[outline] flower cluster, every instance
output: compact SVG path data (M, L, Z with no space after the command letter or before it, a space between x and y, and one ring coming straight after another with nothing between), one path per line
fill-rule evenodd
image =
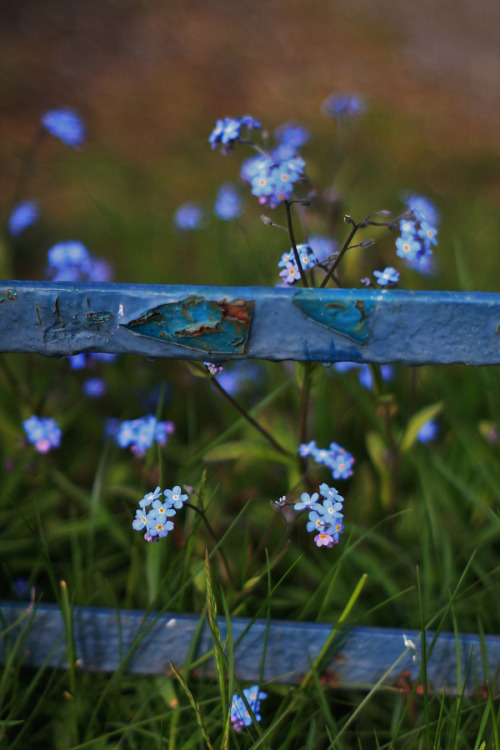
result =
M333 479L347 479L351 477L353 473L352 467L355 460L353 456L345 449L333 441L327 450L318 448L314 440L306 444L301 444L298 449L299 453L302 457L312 456L314 460L327 466L331 470Z
M339 542L339 536L343 529L342 521L343 515L342 510L344 499L337 490L324 483L319 486L319 493L315 492L311 495L306 492L302 493L300 500L293 506L296 511L309 510L309 520L306 527L308 532L317 532L314 541L318 547L323 546L331 547ZM319 495L323 496L321 501Z
M281 201L290 199L294 188L294 184L301 179L305 168L305 161L299 156L295 156L281 160L273 156L261 155L248 160L242 165L241 174L242 179L250 184L252 194L258 197L260 204L275 209Z
M233 728L240 733L244 726L250 726L252 723L252 718L241 696L235 693L232 697L230 716ZM259 712L261 701L267 698L267 694L259 690L259 685L254 685L249 688L243 690L244 696L254 715L256 721L261 721L262 717Z
M181 486L175 486L162 492L159 486L154 491L146 494L139 502L139 507L132 525L135 530L141 531L145 530L144 539L149 542L156 541L167 536L174 526L173 522L168 519L174 516L177 510L181 509L188 498L188 494L182 494Z
M59 447L62 433L54 418L42 418L34 415L27 419L23 423L23 427L29 442L34 445L36 450L41 453L46 453L52 448Z
M273 150L272 154L275 159L279 161L293 157L297 154L297 149L303 146L310 139L310 133L305 127L297 123L289 122L276 129L274 134L278 144Z
M296 262L293 248L289 251L284 253L278 263L278 267L282 269L279 274L285 283L290 285L301 278L298 266ZM319 262L312 248L307 244L300 244L296 246L302 268L304 271L313 267Z
M245 130L248 138L248 132L256 129L260 130L262 126L259 121L248 115L240 118L234 118L226 117L223 119L217 120L216 125L209 138L212 149L216 149L220 145L222 153L226 155L232 151L236 143L242 139Z
M307 243L297 245L298 256L303 270L307 270L327 260L336 254L337 246L336 242L331 238L320 236L312 236ZM284 253L278 263L278 267L282 269L279 274L285 283L290 285L300 279L300 272L296 262L293 248L289 251Z
M437 231L436 224L438 220L437 212L430 202L422 196L411 196L407 202L411 218L403 218L399 224L401 235L396 241L396 254L404 260L410 267L423 273L431 273L433 259L432 246L437 245Z
M7 223L8 230L11 235L16 237L20 235L34 223L35 223L39 216L39 211L38 204L34 201L28 199L17 204L10 213Z
M81 118L76 111L70 108L59 108L45 112L41 119L43 127L52 135L58 138L67 145L77 149L82 144L85 139L85 126Z
M364 99L360 95L349 93L333 93L322 103L322 112L327 116L341 120L351 120L364 113L366 106Z
M155 440L161 447L167 444L170 434L174 433L175 427L171 421L157 421L154 415L147 415L147 416L132 420L124 420L115 427L115 435L118 445L123 448L130 448L132 452L138 457L143 457Z
M93 257L83 243L76 241L59 242L48 250L48 264L46 274L49 279L55 281L88 281L105 282L110 280L112 275L111 268L106 261Z

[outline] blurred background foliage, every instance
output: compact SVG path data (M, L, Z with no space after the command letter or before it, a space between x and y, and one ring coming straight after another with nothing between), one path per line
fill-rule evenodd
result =
M500 121L500 53L497 42L500 11L492 0L402 3L391 0L336 2L294 0L254 1L90 0L84 4L73 0L27 0L3 5L0 12L1 86L0 200L8 208L24 152L33 139L41 113L53 106L73 106L83 115L90 133L82 154L48 142L29 183L29 196L42 197L43 224L17 242L15 272L24 278L41 278L46 250L55 241L79 238L95 253L114 261L119 281L228 284L276 283L275 261L287 246L283 236L260 225L258 201L247 193L244 231L220 226L214 218L204 232L181 237L173 231L172 215L178 204L196 199L210 209L219 183L238 179L240 154L224 158L210 151L207 139L217 117L252 113L270 130L291 119L310 127L314 137L304 151L310 177L324 188L331 183L342 195L341 211L360 217L381 208L398 210L405 190L424 194L436 203L443 216L438 257L442 274L433 287L496 290L496 244L499 233L500 175L498 136ZM320 113L321 102L333 91L351 91L365 95L370 109L353 133L333 150L334 124Z

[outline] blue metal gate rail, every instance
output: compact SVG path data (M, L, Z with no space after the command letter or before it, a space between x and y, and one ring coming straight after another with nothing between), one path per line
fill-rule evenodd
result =
M344 361L384 363L395 362L411 365L463 363L473 365L500 364L500 298L499 294L386 290L371 290L180 286L87 283L83 284L0 281L0 352L32 352L57 357L87 351L130 353L150 357L220 361L238 359Z

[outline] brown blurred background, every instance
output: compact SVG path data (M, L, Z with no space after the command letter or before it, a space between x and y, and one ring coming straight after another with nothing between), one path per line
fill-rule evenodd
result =
M0 12L2 140L0 146L0 198L6 203L18 170L16 159L32 137L41 113L51 106L73 106L81 112L89 126L89 172L75 182L55 158L45 172L34 176L32 193L48 193L46 212L71 228L70 218L91 224L81 197L109 214L142 210L146 216L195 197L202 173L211 181L236 177L238 166L219 163L217 176L207 139L217 117L250 113L273 127L290 118L312 127L321 119L320 104L332 91L351 91L365 94L375 115L370 126L390 172L399 167L414 175L414 185L402 184L439 195L444 202L460 181L462 191L500 208L500 176L498 142L500 126L500 4L494 0L351 0L336 2L321 0L186 0L182 2L164 0L6 0ZM121 192L120 204L113 205L112 192ZM458 163L466 167L461 176L454 171ZM111 231L105 242L115 242Z

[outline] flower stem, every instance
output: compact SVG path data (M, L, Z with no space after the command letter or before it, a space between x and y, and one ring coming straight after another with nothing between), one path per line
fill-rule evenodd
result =
M298 268L303 286L308 288L308 283L303 269L301 264L296 242L294 232L292 219L291 214L290 202L288 200L284 200L286 211L288 232L292 246L293 251L296 264Z
M328 282L333 276L335 270L339 264L343 256L348 249L353 238L358 229L364 224L363 222L360 224L356 224L352 219L350 220L353 225L351 230L339 253L332 264L332 265L323 279L320 285L320 288L324 288Z

